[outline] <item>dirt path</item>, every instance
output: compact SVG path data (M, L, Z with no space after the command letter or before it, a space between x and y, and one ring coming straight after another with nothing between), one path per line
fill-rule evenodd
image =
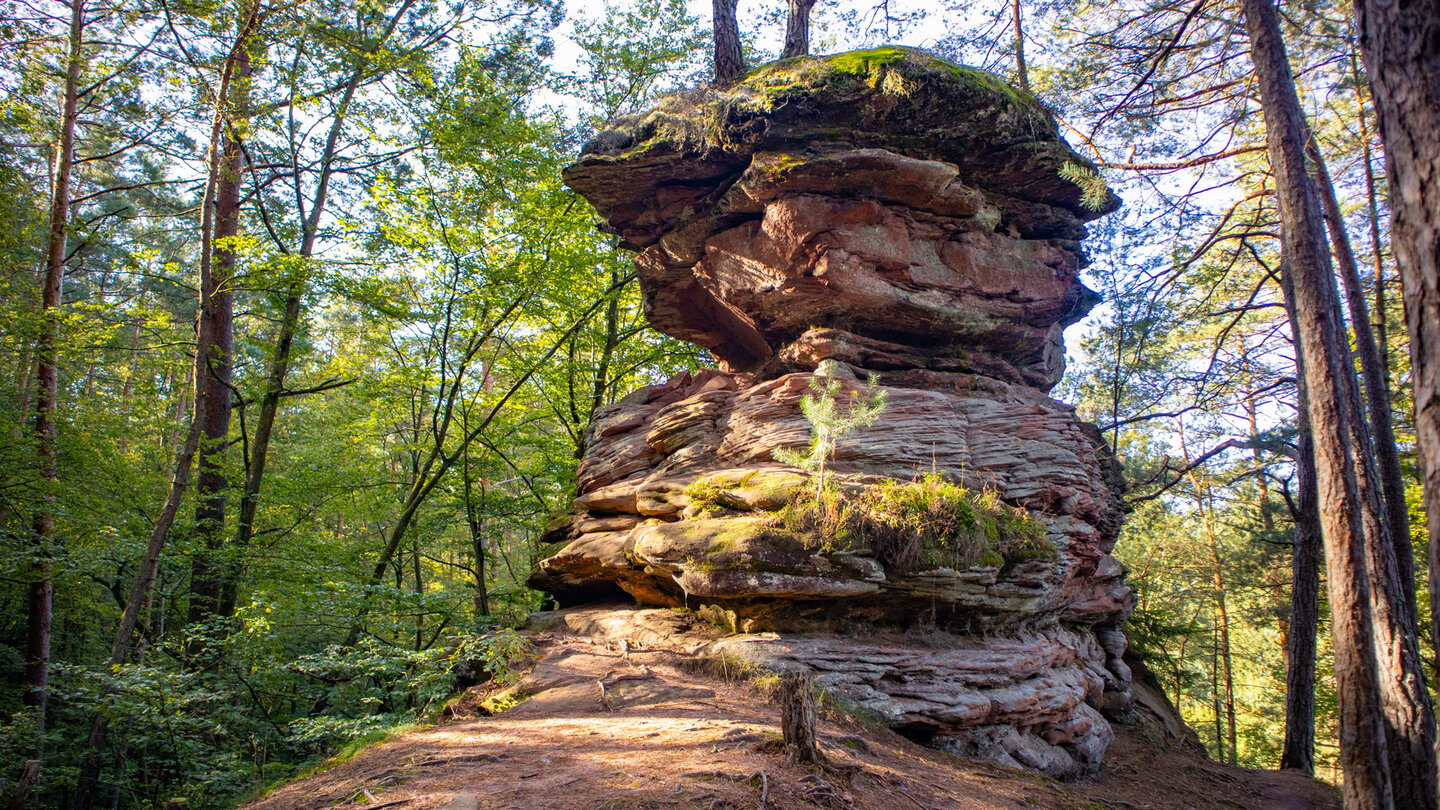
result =
M400 737L320 774L292 783L249 805L246 810L294 810L338 807L443 810L606 810L664 808L866 808L903 810L1056 808L1095 810L1102 808L1339 810L1327 787L1295 775L1251 771L1219 765L1183 748L1160 749L1123 729L1099 781L1067 784L925 749L887 730L868 727L831 711L820 724L821 745L835 767L823 772L789 764L778 746L778 711L756 686L690 670L685 655L659 650L626 650L605 641L540 634L535 639L541 658L519 687L534 694L503 714L487 717L463 717Z

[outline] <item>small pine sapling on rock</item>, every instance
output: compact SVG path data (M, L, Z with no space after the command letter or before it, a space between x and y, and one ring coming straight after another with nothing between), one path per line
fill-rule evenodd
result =
M878 386L878 376L870 373L864 391L852 391L843 408L840 395L842 368L837 361L827 359L818 366L810 384L811 391L800 400L801 411L812 427L810 447L804 453L788 448L778 448L772 453L776 460L811 472L815 479L815 496L817 503L823 498L828 478L827 467L834 454L838 441L860 429L874 424L886 407L886 392Z

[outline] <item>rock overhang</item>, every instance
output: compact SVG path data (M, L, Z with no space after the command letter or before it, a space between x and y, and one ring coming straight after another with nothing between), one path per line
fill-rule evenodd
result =
M635 250L648 317L655 329L709 348L726 368L772 374L794 369L782 359L787 347L812 328L841 328L868 339L914 344L949 343L950 357L974 356L982 368L1006 365L1025 383L1047 389L1063 371L1062 329L1087 313L1099 298L1081 283L1083 224L1120 205L1112 193L1097 210L1085 207L1081 188L1061 175L1064 167L1084 173L1094 167L1060 138L1055 117L1037 98L990 75L912 48L886 48L820 57L800 57L760 66L728 90L707 87L663 100L652 109L620 120L589 143L577 162L565 170L566 182L592 202L622 247Z

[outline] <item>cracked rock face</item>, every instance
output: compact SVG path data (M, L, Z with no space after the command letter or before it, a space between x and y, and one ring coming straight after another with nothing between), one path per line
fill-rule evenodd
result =
M1063 374L1062 328L1083 316L1097 298L1081 284L1083 222L1101 214L1080 205L1081 189L1059 175L1062 166L1089 167L1058 136L1054 118L1038 101L991 76L903 48L789 60L759 68L734 88L671 99L597 137L564 176L591 202L635 258L652 326L710 349L722 365L645 388L597 411L586 436L573 511L550 529L551 551L530 580L568 605L626 594L642 605L685 607L738 632L723 651L770 667L810 666L837 695L934 744L1061 777L1096 770L1111 736L1099 712L1124 712L1130 701L1122 625L1135 600L1111 551L1123 516L1119 474L1098 432L1046 394ZM818 542L775 517L811 482L807 473L774 460L778 448L804 449L812 432L799 406L818 370L841 383L843 400L875 372L888 398L879 421L843 439L830 464L846 492L935 472L1027 511L1043 525L1051 553L984 557L968 569L929 560L916 570L893 570L864 545ZM871 649L859 640L880 633L909 633ZM916 628L927 628L929 648L910 649Z

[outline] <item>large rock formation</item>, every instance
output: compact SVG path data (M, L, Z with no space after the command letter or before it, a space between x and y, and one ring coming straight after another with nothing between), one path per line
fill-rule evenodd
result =
M531 581L570 605L625 593L642 605L686 607L741 634L715 643L715 651L774 667L809 666L840 696L932 744L1069 777L1095 770L1111 737L1100 711L1125 711L1130 700L1121 626L1134 603L1121 566L1110 554L1122 518L1118 474L1097 431L1046 394L1063 373L1062 328L1083 316L1097 298L1079 282L1085 222L1120 204L1112 195L1088 209L1079 185L1091 167L1059 138L1056 120L1039 101L987 74L901 48L767 64L729 90L704 89L670 100L599 135L564 177L596 207L636 260L650 322L656 329L710 348L722 365L645 388L597 412L587 434L573 512L551 530L554 551L539 563ZM778 515L812 487L810 474L774 460L777 448L806 448L813 430L799 409L818 369L842 383L841 401L874 372L888 398L880 421L840 442L830 463L843 491L857 497L880 482L937 473L1027 512L1046 537L1040 553L1002 546L963 558L928 552L904 566L854 536L817 537Z

